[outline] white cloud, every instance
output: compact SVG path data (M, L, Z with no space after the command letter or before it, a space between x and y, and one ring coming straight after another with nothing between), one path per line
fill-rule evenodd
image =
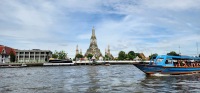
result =
M67 51L69 55L74 56L76 46L78 43L84 54L89 46L92 26L95 26L99 48L103 54L106 47L110 44L113 55L117 56L118 53L121 49L127 52L131 50L138 52L143 52L147 55L154 53L162 54L173 50L177 51L179 45L185 49L182 49L183 54L193 54L195 51L193 45L200 40L199 33L200 28L199 21L200 23L199 13L200 15L199 7L200 0L130 0L126 1L122 0L106 0L102 2L101 0L60 0L56 1L42 0L44 1L36 0L23 1L15 0L3 0L4 3L0 3L0 34L3 44L12 46L18 48L27 49L36 48L56 50L63 50ZM186 52L190 50L190 53Z
M158 10L162 9L166 9L176 11L181 11L191 9L199 9L200 7L199 5L200 1L198 0L141 0L144 2L142 2L144 6L146 6L148 8L160 9Z

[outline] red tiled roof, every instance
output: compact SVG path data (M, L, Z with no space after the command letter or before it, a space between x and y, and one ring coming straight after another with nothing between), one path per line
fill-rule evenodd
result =
M2 46L0 46L0 54L3 52L1 51L5 48Z
M6 51L6 55L10 55L11 51L12 52L16 55L16 53L14 49L6 46L0 46L0 55L4 49Z

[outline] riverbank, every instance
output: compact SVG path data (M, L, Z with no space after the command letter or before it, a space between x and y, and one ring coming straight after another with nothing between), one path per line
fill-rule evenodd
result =
M4 63L2 64L1 62L0 67L7 66L22 66L24 64L28 67L39 66L43 66L43 63Z
M1 62L0 67L11 66L21 66L25 64L27 67L42 66L74 66L89 65L105 65L105 63L107 64L109 63L111 65L132 65L133 63L137 63L140 61L99 61L95 62L89 61L74 61L71 63L56 63L40 62L36 62L28 63L24 62L16 63L2 63ZM143 63L147 63L150 61L146 61Z

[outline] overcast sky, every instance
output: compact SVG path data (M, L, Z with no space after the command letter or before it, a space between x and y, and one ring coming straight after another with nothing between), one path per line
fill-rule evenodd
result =
M67 52L70 57L74 57L77 44L84 54L89 47L90 39L93 25L95 28L98 46L101 50L101 51L104 56L105 50L109 44L111 49L111 53L116 57L121 49L127 53L128 51L143 52L147 57L152 53L165 54L171 51L179 52L179 45L180 47L180 52L184 55L197 55L197 42L200 47L200 0L0 0L0 44L19 49L30 49L59 50L57 51L63 50Z

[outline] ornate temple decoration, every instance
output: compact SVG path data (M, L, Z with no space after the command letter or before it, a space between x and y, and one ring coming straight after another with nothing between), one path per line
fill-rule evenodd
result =
M95 30L93 26L92 32L92 36L91 36L89 49L87 49L87 53L86 51L85 56L89 55L87 54L92 54L94 56L98 58L101 56L102 56L102 55L99 48L98 47L97 43L97 39L95 35Z

